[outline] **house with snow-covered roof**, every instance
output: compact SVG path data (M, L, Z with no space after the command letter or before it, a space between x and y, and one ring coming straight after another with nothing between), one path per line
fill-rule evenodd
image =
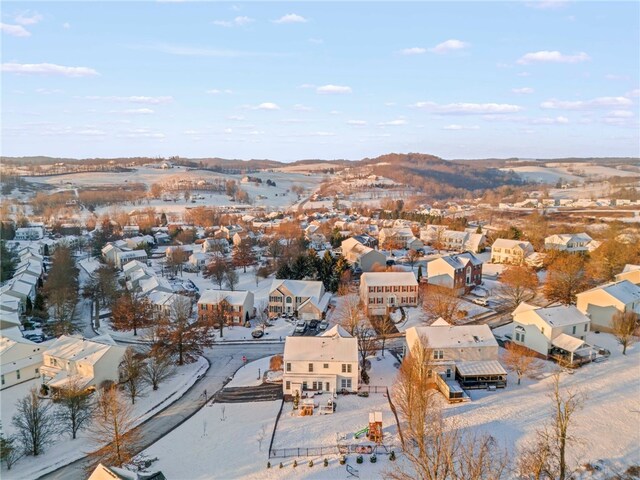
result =
M354 268L358 268L363 272L369 272L374 270L378 266L383 268L386 267L386 255L370 247L364 245L354 237L342 241L341 245L342 255Z
M375 315L385 315L392 309L399 307L415 307L418 303L418 284L414 272L366 272L361 276L359 290L361 299L368 314Z
M254 306L254 294L249 291L241 291L219 290L207 289L202 292L198 304L198 316L202 318L207 316L208 312L212 312L220 302L225 301L229 304L230 308L228 323L238 325L242 325L253 316Z
M528 256L534 253L534 249L531 243L527 241L503 239L496 239L492 245L491 250L491 262L516 265L522 265Z
M572 305L561 305L546 307L541 307L523 302L512 312L513 324L512 341L529 349L546 358L559 350L570 357L573 362L574 356L591 356L591 349L585 342L591 321L589 317Z
M438 258L427 263L427 282L431 285L435 285L449 289L456 295L461 295L467 293L475 287L482 283L482 270L483 262L471 252L445 256Z
M640 285L640 265L627 264L621 273L616 275L616 281L627 280L636 285Z
M108 380L118 382L119 378L119 366L127 348L117 345L109 335L96 336L90 340L77 336L69 336L63 335L56 340L43 351L43 364L40 371L43 376L44 383L54 390L64 388L71 379L76 379L80 382L80 386L86 388L96 388L104 381Z
M357 339L353 337L340 326L336 325L319 336L286 336L283 358L283 392L286 398L294 397L297 392L301 397L305 391L346 392L357 392L359 375L358 360L358 346Z
M271 286L269 294L269 302L268 311L271 318L276 317L285 313L295 315L299 318L305 320L322 319L327 309L332 294L326 292L321 281L274 279Z
M591 328L595 330L611 331L613 316L618 312L633 312L640 316L640 286L636 285L628 280L622 280L614 282L608 283L577 294L576 297L576 305L579 310L590 317L591 321Z
M435 384L449 400L461 400L463 396L460 391L460 386L467 388L485 388L491 385L498 387L506 387L507 373L499 362L498 352L499 346L490 328L486 325L452 325L440 318L428 326L410 327L406 332L406 349L408 356L420 345L428 349L430 370L428 373Z
M545 250L553 250L564 251L572 253L585 253L589 251L589 245L592 241L592 239L587 233L579 233L575 234L557 234L549 236L545 238Z
M36 343L21 337L12 338L2 335L0 338L0 372L1 376L0 380L0 390L33 379L40 377L40 371L43 361L43 351L46 347L46 345Z

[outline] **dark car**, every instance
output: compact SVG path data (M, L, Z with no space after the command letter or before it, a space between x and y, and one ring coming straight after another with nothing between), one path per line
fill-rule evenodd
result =
M251 335L252 335L253 338L260 338L264 335L264 331L260 329L257 329L253 331Z
M309 328L312 329L316 329L318 325L319 321L317 320L311 320L309 323Z

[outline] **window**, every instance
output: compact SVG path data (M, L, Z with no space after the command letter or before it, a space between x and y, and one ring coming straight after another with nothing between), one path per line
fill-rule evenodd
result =
M4 385L5 383L5 379L4 375L1 375L0 378L1 385Z
M291 372L291 363L289 362L287 362L286 366L286 370L287 372Z
M341 378L341 388L344 389L351 389L352 387L352 382L350 378L345 379L344 377L342 380Z
M443 359L443 350L434 350L434 354L433 358L436 360L441 359Z
M314 381L312 384L312 389L318 391L322 391L322 382L320 381Z
M330 364L327 363L323 364L323 368L326 369L330 368L329 367L329 365Z
M292 303L292 298L290 297L286 297L286 303L290 303L288 304Z
M314 371L313 368L313 363L309 363L308 366L308 370L309 372L313 372Z
M545 331L544 327L541 327L541 333L544 334L544 329Z
M576 326L574 325L572 329L572 334L576 334Z
M447 378L451 378L451 373L452 373L450 368L447 368L446 372L446 376Z
M307 390L308 388L307 382L305 380L302 384L302 388L303 390Z
M38 375L39 375L39 368L35 368L35 374Z
M586 332L588 328L588 326L586 323L584 326L584 331Z
M428 369L427 375L430 379L432 375L432 370L430 369Z
M290 381L286 381L286 390L290 390Z
M18 380L20 380L21 376L20 375L20 370L16 370L16 375Z

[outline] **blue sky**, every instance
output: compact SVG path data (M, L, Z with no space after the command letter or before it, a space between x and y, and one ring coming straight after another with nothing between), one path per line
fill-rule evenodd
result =
M73 157L154 156L265 158L287 161L309 158L366 158L390 152L425 152L448 158L590 156L639 156L640 2L569 2L544 0L516 2L412 2L296 3L150 2L2 2L2 154L11 156L42 155Z

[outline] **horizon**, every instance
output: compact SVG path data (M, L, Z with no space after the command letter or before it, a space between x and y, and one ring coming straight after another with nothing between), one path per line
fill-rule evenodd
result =
M639 88L640 54L640 5L636 2L601 2L527 1L502 3L366 3L332 4L329 10L320 3L276 3L144 2L120 3L6 2L2 17L2 98L3 102L2 153L3 157L102 158L165 157L270 160L286 163L304 160L360 160L394 152L424 152L448 160L640 157Z

